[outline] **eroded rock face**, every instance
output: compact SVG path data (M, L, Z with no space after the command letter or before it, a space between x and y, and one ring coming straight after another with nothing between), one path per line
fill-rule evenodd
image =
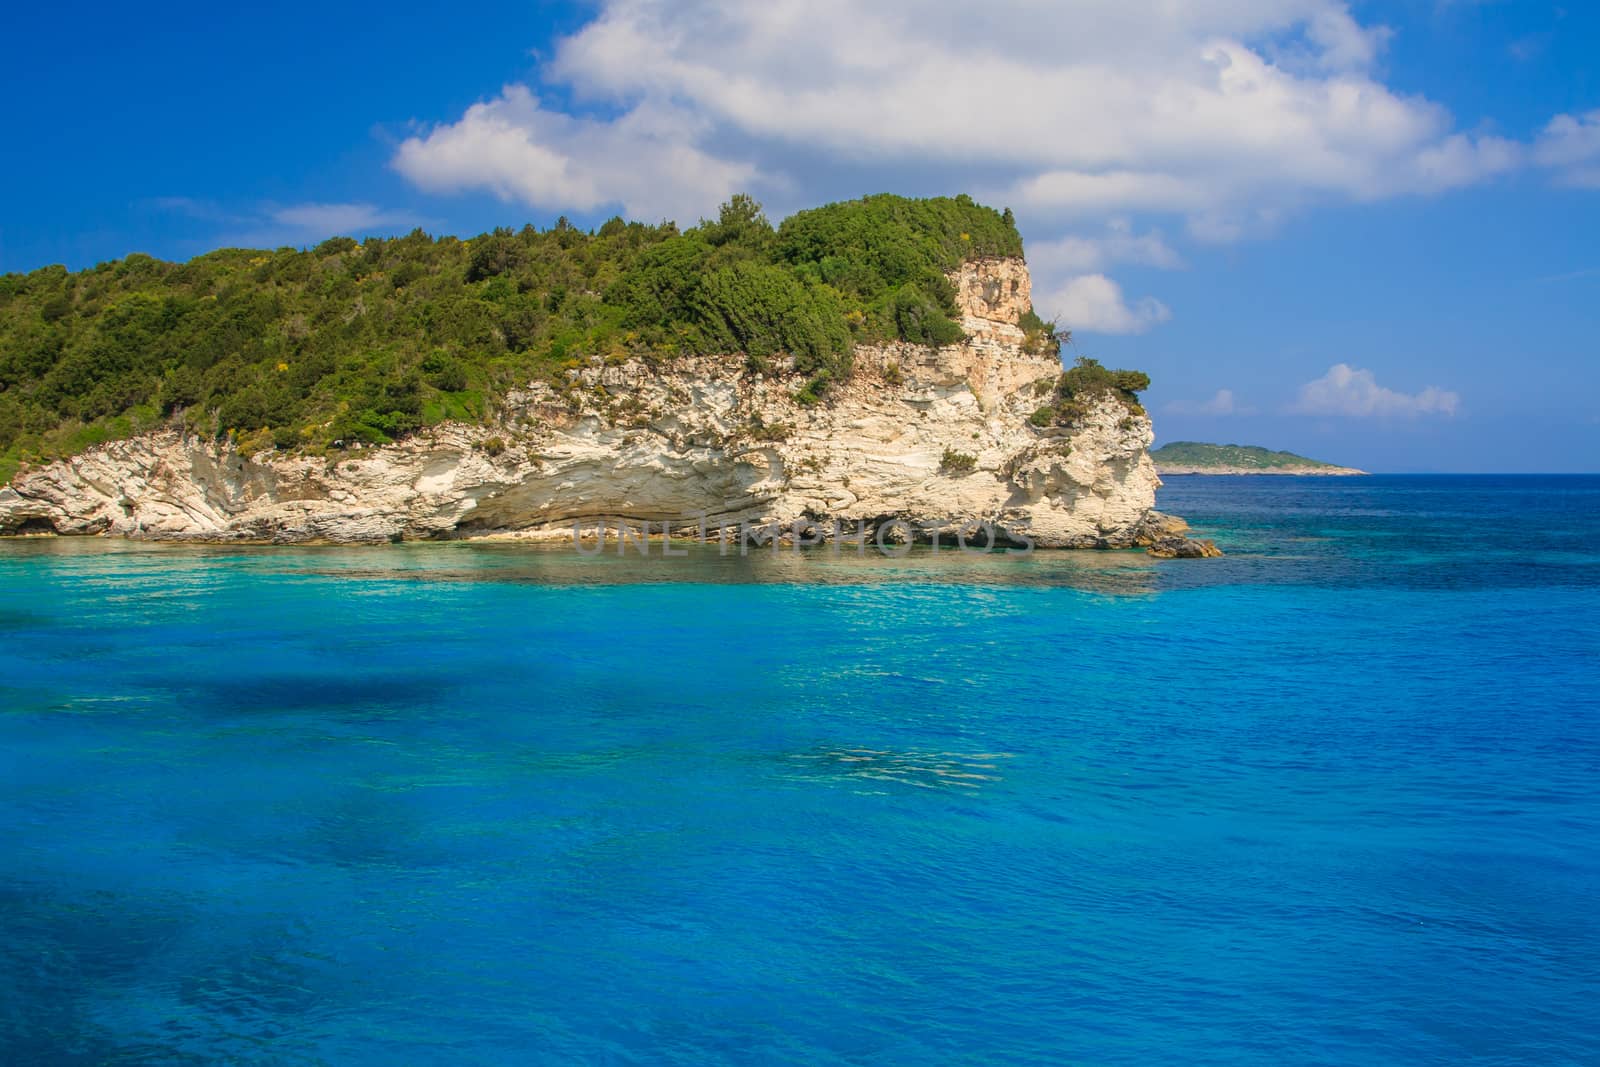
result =
M1016 325L1031 306L1031 279L1026 265L1019 259L993 258L973 262L965 269L950 276L957 290L957 305L964 317L989 322Z
M657 369L640 362L584 367L560 391L542 383L506 397L493 425L444 425L389 446L308 458L269 452L247 457L217 443L166 431L108 444L20 475L0 493L0 531L116 535L151 539L362 542L477 536L569 538L576 528L624 521L693 534L704 524L885 523L898 518L923 532L988 521L1007 539L1049 547L1110 547L1136 544L1159 482L1146 450L1152 439L1150 423L1110 397L1093 405L1078 426L1040 431L1026 421L1061 368L1055 356L1024 352L1017 317L1029 306L1028 272L1020 260L989 260L954 275L969 341L938 349L901 344L857 349L855 376L815 407L794 401L805 379L791 373L753 374L732 358L681 359Z

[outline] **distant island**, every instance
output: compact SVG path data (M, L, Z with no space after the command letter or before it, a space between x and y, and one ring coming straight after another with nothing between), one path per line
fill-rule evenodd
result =
M1150 452L1159 474L1252 475L1299 475L1348 476L1367 475L1366 471L1327 463L1284 451L1273 451L1259 446L1225 445L1185 441L1170 443Z

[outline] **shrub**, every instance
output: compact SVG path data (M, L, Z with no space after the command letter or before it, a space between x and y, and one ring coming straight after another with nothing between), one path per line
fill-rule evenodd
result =
M1149 377L1142 372L1125 370L1109 370L1092 358L1079 357L1073 366L1062 373L1055 382L1053 402L1036 410L1028 419L1032 425L1043 428L1053 425L1068 425L1083 417L1090 402L1097 398L1110 396L1119 401L1131 416L1144 416L1145 412L1138 400L1137 392L1149 387Z
M762 423L758 421L751 429L751 435L754 440L764 442L782 442L787 440L792 436L794 429L793 425L787 422Z
M525 245L507 228L499 228L492 233L473 239L465 279L469 284L515 271L524 261L526 253Z
M1057 323L1043 319L1030 307L1019 319L1019 325L1024 333L1023 349L1032 354L1058 354L1061 347Z
M946 447L941 458L940 470L957 474L969 472L976 468L977 459L975 455L959 452Z
M912 343L939 346L958 343L965 338L964 330L951 317L953 299L939 301L918 283L909 283L895 290L888 302L888 312L897 336Z
M804 387L794 395L793 400L802 406L810 407L818 404L825 393L830 382L829 375L823 374L814 378Z
M354 251L361 246L351 237L333 237L324 241L314 249L314 255L322 257Z
M430 384L442 392L460 392L468 387L468 378L466 369L458 359L443 350L437 350L422 361L421 370Z

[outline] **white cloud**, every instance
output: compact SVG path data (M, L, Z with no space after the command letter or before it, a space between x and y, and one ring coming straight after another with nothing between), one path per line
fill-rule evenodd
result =
M162 212L169 212L202 221L235 221L237 216L227 211L215 202L183 196L167 196L148 199L142 202L144 206Z
M402 142L394 159L395 168L421 188L439 193L483 188L502 198L545 208L587 212L618 203L633 217L653 220L672 217L692 220L757 178L754 166L716 159L693 144L705 131L707 122L667 103L644 101L613 120L579 118L545 108L526 86L508 85L496 99L473 105L457 123L440 125Z
M1514 40L1507 45L1507 52L1511 57L1520 62L1529 62L1539 57L1546 49L1550 40L1550 34L1533 34Z
M1535 144L1534 154L1538 164L1553 169L1558 183L1576 187L1600 189L1600 108L1578 116L1563 114L1557 116L1548 123Z
M1600 267L1590 267L1533 278L1529 280L1536 284L1542 284L1566 282L1593 277L1600 274Z
M1323 5L1311 17L1306 31L1308 39L1322 51L1316 58L1317 64L1324 69L1337 70L1366 68L1376 61L1379 53L1393 34L1387 27L1363 28L1351 17L1344 5Z
M1232 390L1220 388L1210 399L1201 402L1185 401L1176 401L1166 405L1165 410L1174 413L1217 416L1246 415L1255 414L1255 408L1239 404Z
M1127 219L1113 219L1102 233L1093 235L1070 234L1057 240L1031 242L1027 248L1028 261L1032 270L1050 273L1082 273L1102 270L1113 264L1122 263L1177 270L1184 265L1181 256L1167 244L1159 229L1137 234Z
M1411 416L1427 414L1455 415L1461 399L1457 393L1430 386L1415 394L1405 394L1378 385L1372 372L1341 363L1332 366L1324 376L1301 387L1298 398L1289 411L1299 414L1351 416Z
M392 211L364 202L341 203L311 202L287 205L265 204L243 209L228 208L215 202L184 197L161 197L147 202L157 210L175 213L217 228L217 233L208 239L214 245L268 248L311 245L333 236L356 236L407 231L425 224L426 220L406 212Z
M1048 309L1048 317L1076 333L1091 332L1122 334L1142 333L1171 318L1170 310L1159 301L1148 297L1129 305L1125 300L1120 285L1102 274L1090 274L1070 279L1043 299L1035 298L1035 307Z
M1510 141L1455 132L1448 112L1424 98L1391 90L1376 74L1388 29L1358 23L1343 0L1247 0L1185 5L1163 0L992 0L982 5L886 0L865 7L850 0L599 0L596 17L558 45L541 74L575 103L568 111L552 110L519 85L400 146L396 167L428 190L481 188L540 207L585 210L616 201L638 211L705 212L727 189L755 182L758 192L803 190L807 202L849 191L815 188L846 172L859 180L923 176L936 165L942 181L1043 217L1138 211L1181 215L1201 239L1231 239L1318 199L1366 199L1430 192L1481 181L1518 163L1522 148Z
M1600 113L1555 118L1535 143L1459 129L1438 102L1385 85L1380 60L1391 31L1356 19L1347 0L1058 0L989 0L982 4L891 0L594 0L591 20L558 43L539 73L548 100L518 84L402 141L392 162L417 187L440 193L480 190L545 211L597 212L618 205L634 217L692 222L741 188L765 200L773 217L820 202L882 189L919 193L970 191L985 203L1015 207L1028 237L1036 291L1056 293L1082 315L1077 329L1142 330L1169 316L1154 299L1129 306L1105 272L1120 263L1172 269L1183 262L1161 227L1200 243L1230 242L1269 232L1285 218L1326 202L1365 202L1470 187L1538 161L1569 184L1600 186ZM1105 217L1132 220L1102 230Z
M267 216L270 221L288 230L302 234L309 238L319 238L368 232L379 229L392 229L414 224L412 217L403 213L385 211L367 203L304 203L268 209Z

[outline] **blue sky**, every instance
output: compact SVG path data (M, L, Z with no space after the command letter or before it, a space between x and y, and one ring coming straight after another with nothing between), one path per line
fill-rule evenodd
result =
M1347 4L1331 0L1240 0L1179 6L1155 0L964 4L822 0L602 0L587 4L319 5L26 8L9 13L0 76L12 101L9 165L0 170L0 270L89 265L134 251L181 259L221 244L304 245L335 233L474 232L565 215L589 225L614 214L693 221L738 189L754 192L774 214L876 190L922 195L963 191L1015 210L1028 243L1038 309L1074 327L1077 351L1148 371L1159 438L1261 443L1379 470L1600 470L1600 125L1600 13L1592 5L1431 0Z

